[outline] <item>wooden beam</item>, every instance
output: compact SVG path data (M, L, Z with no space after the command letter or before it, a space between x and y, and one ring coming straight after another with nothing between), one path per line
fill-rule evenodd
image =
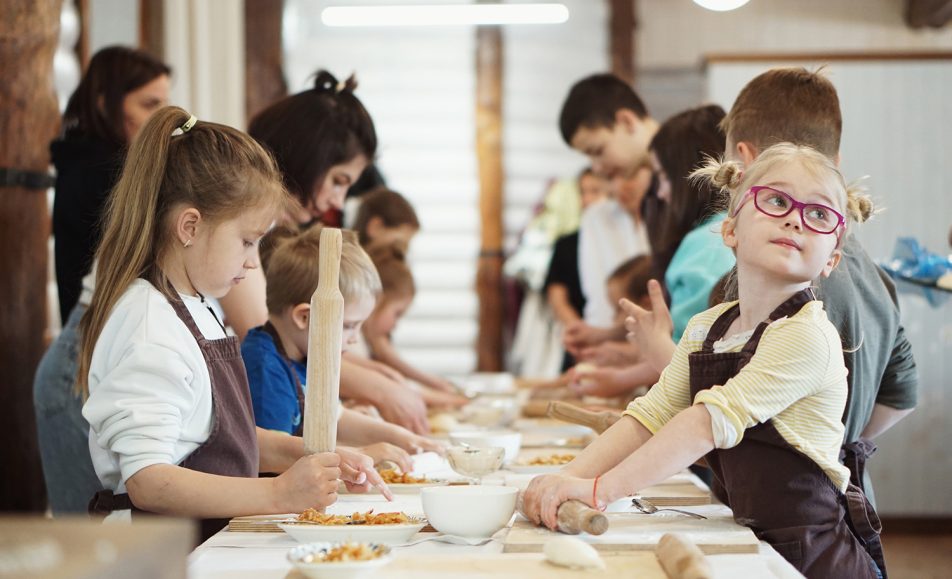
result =
M940 28L946 25L952 18L952 0L905 0L904 13L904 17L907 24L913 28L920 28L925 27Z
M250 121L256 114L277 100L287 95L287 85L283 76L282 35L283 0L245 0L245 78L246 90L245 97L246 119Z
M0 422L4 427L4 444L0 445L0 462L4 475L0 477L0 511L42 512L46 507L45 488L39 454L33 403L33 376L44 350L44 335L47 324L46 290L47 284L47 246L50 230L45 188L36 188L23 184L12 186L0 181L0 344ZM50 161L48 145L57 133L60 121L56 95L53 89L53 56L58 43L61 0L0 0L0 69L5 73L0 87L0 168L41 174L47 173Z
M81 72L86 71L90 56L89 51L89 10L90 12L89 0L75 0L75 4L79 20L79 35L75 49Z
M503 191L504 181L502 141L502 112L503 44L501 27L496 26L479 26L477 30L476 65L476 144L480 192L481 246L477 274L477 291L479 302L479 332L477 342L477 363L479 371L500 371L502 367L503 311L502 287L503 241Z
M610 34L611 72L633 86L636 74L635 55L635 28L636 24L635 7L635 0L610 0Z
M164 19L164 0L139 0L139 48L162 60L165 60Z

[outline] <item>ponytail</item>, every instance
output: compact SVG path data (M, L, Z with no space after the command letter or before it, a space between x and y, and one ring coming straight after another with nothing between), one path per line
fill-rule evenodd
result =
M388 299L411 298L415 295L416 289L412 273L406 261L406 256L404 250L395 244L378 243L372 245L366 249L380 276L384 298Z
M173 209L181 205L194 207L212 224L234 217L251 208L283 209L286 198L275 164L268 154L247 135L227 126L205 122L196 122L190 114L178 107L166 107L153 114L132 144L120 177L106 204L103 235L96 254L96 287L90 306L81 322L78 391L88 396L88 374L95 345L116 303L136 278L144 278L171 299L178 299L175 291L159 267L161 259L174 240L167 222Z

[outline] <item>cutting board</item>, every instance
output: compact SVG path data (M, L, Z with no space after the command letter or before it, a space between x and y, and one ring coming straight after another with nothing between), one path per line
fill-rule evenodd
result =
M693 519L674 513L661 512L651 515L628 513L608 513L610 525L606 533L600 536L580 535L578 536L601 552L653 551L662 535L669 532L679 532L684 534L706 554L747 553L758 553L759 541L750 529L736 524L729 515L712 515L706 520ZM544 544L550 538L556 536L556 532L533 525L519 515L506 537L503 553L541 552Z

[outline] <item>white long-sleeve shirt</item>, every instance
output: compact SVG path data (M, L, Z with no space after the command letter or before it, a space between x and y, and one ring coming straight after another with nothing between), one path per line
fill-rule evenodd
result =
M579 242L578 265L582 291L586 299L586 303L583 317L587 324L597 327L609 327L614 323L615 305L610 303L607 294L607 278L621 263L637 255L651 253L645 227L636 224L628 212L615 199L605 199L589 206L582 215L579 231Z
M212 391L207 367L197 342L163 295L145 280L136 280L119 299L96 342L89 372L89 397L83 408L83 415L90 424L89 445L94 468L104 488L125 493L125 481L143 468L156 464L178 464L208 439L212 423ZM226 335L212 314L199 298L182 295L182 299L202 334L208 339L222 339Z

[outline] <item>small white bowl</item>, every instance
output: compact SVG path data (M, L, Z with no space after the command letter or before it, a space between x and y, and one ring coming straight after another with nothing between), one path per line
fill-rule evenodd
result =
M407 542L426 525L426 521L414 519L412 523L379 525L323 525L290 520L282 522L277 525L289 535L301 543L352 542L375 543L386 545L399 545Z
M465 486L429 487L421 491L422 506L431 525L437 530L446 534L477 538L488 538L508 524L514 512L519 489L514 487L474 485Z
M298 546L290 550L287 555L288 561L303 574L312 579L354 579L372 574L373 572L392 561L393 557L388 547L380 545L369 545L385 551L377 558L364 561L340 562L325 562L318 560L314 555L326 550L339 546L339 543L311 543Z
M460 431L448 433L452 444L483 448L488 447L501 447L505 449L505 462L511 462L517 458L521 446L522 434L514 431L494 430L485 431Z

